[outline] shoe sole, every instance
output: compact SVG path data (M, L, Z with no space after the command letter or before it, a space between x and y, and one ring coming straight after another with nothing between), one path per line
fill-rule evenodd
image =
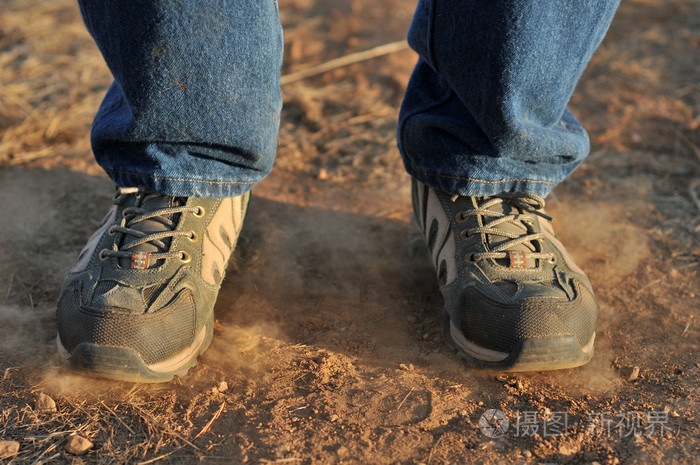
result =
M589 362L593 358L595 333L591 337L590 341L582 347L574 335L536 338L525 338L519 341L514 349L509 353L495 351L481 347L474 343L467 340L457 326L452 321L446 311L443 311L442 324L442 331L443 337L448 346L457 351L460 357L473 366L488 369L512 372L546 371L579 367Z
M206 351L211 342L213 334L213 317L202 329L191 345L176 355L164 361L153 364L146 364L136 350L127 348L99 345L86 342L81 343L71 352L67 351L60 340L60 336L57 336L58 355L59 363L69 371L89 377L141 383L160 383L170 381L176 376L182 377L186 375L190 368L196 365L199 356Z

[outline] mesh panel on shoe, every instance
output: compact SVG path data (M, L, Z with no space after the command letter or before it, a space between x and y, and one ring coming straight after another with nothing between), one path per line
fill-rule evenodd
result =
M120 284L116 281L108 280L104 280L97 283L94 293L96 295L101 295L105 294L109 292Z
M456 317L460 320L456 322L466 338L482 347L503 352L511 352L519 341L525 338L532 338L554 336L574 335L581 346L589 342L594 330L596 313L587 310L596 305L588 291L579 292L577 299L570 302L532 299L509 304L492 300L473 289L466 289L462 297L462 308L469 311L463 311Z
M129 315L106 312L86 312L79 308L77 290L65 292L58 305L58 327L62 343L69 352L83 342L88 342L98 345L128 348L136 351L147 364L159 362L169 358L189 347L193 340L196 328L194 301L189 291L182 291L172 303L158 312L138 315Z

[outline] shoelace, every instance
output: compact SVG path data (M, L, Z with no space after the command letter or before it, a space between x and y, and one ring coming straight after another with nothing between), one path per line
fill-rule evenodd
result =
M115 238L112 249L102 249L99 254L101 261L111 257L130 259L134 257L135 252L131 250L145 243L149 243L157 247L161 252L148 253L146 260L154 264L156 260L174 258L185 262L191 259L185 251L172 252L162 239L184 236L194 240L197 234L193 231L175 231L177 224L168 218L169 216L188 212L200 217L205 213L203 207L197 206L174 206L151 211L140 207L128 207L123 210L123 220L121 225L112 225L109 230L109 235L120 235ZM133 228L139 223L146 220L151 220L159 222L167 227L167 231L148 233ZM138 188L119 188L113 203L120 206L129 196L143 191ZM145 204L149 198L165 197L161 194L147 193L140 204ZM132 236L138 239L125 244L124 236ZM145 262L143 268L148 267Z
M543 233L529 233L527 228L522 222L531 223L528 217L523 218L521 213L506 214L489 209L500 203L509 203L518 210L537 215L550 221L554 221L552 217L540 211L545 205L544 199L537 195L529 193L505 193L490 197L475 209L460 211L457 215L456 221L460 223L466 221L468 217L476 216L496 218L482 227L472 228L463 231L468 236L476 234L494 235L511 239L500 244L487 252L474 253L464 259L471 261L478 261L482 259L502 259L508 257L508 250L518 245L543 239ZM540 259L552 262L555 258L554 254L537 252L523 252L523 259ZM505 222L510 222L523 230L523 234L519 234L497 227ZM456 201L459 196L452 196L452 202Z

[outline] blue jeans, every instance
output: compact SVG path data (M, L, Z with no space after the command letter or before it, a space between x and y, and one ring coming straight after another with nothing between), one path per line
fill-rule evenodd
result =
M208 197L228 197L247 192L271 171L275 154L281 106L280 77L283 44L276 0L125 0L118 2L79 0L83 17L115 78L96 116L92 130L92 146L97 161L120 187L142 185L163 194ZM489 195L501 192L524 191L545 195L580 164L590 150L587 134L566 107L578 79L608 27L619 0L420 0L409 34L409 42L420 57L408 87L399 117L398 144L408 173L439 190L466 195Z

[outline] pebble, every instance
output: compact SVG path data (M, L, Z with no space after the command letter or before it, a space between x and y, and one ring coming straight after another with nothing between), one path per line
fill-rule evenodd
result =
M627 366L623 368L622 368L621 372L624 378L625 378L629 381L633 381L637 379L639 375L640 370L638 366Z
M417 320L418 319L414 316L407 316L406 318L409 323L415 323Z
M57 410L55 401L49 396L43 393L41 393L38 397L35 402L35 410L42 412L54 412Z
M522 453L524 457L528 458L532 457L532 452L528 450L526 450Z
M83 454L93 447L93 443L87 439L81 436L77 435L71 435L68 440L65 446L66 451L72 454L77 455L81 455Z
M334 422L338 420L339 418L340 417L336 414L332 414L327 417L327 418L329 422Z
M222 393L228 390L228 385L226 381L221 381L217 387L217 390Z
M0 443L0 459L3 459L11 457L15 455L19 452L20 444L16 441L6 440L2 440Z
M558 450L559 454L566 456L570 456L575 454L578 452L578 448L576 446L569 444L563 444L561 445L560 445Z

